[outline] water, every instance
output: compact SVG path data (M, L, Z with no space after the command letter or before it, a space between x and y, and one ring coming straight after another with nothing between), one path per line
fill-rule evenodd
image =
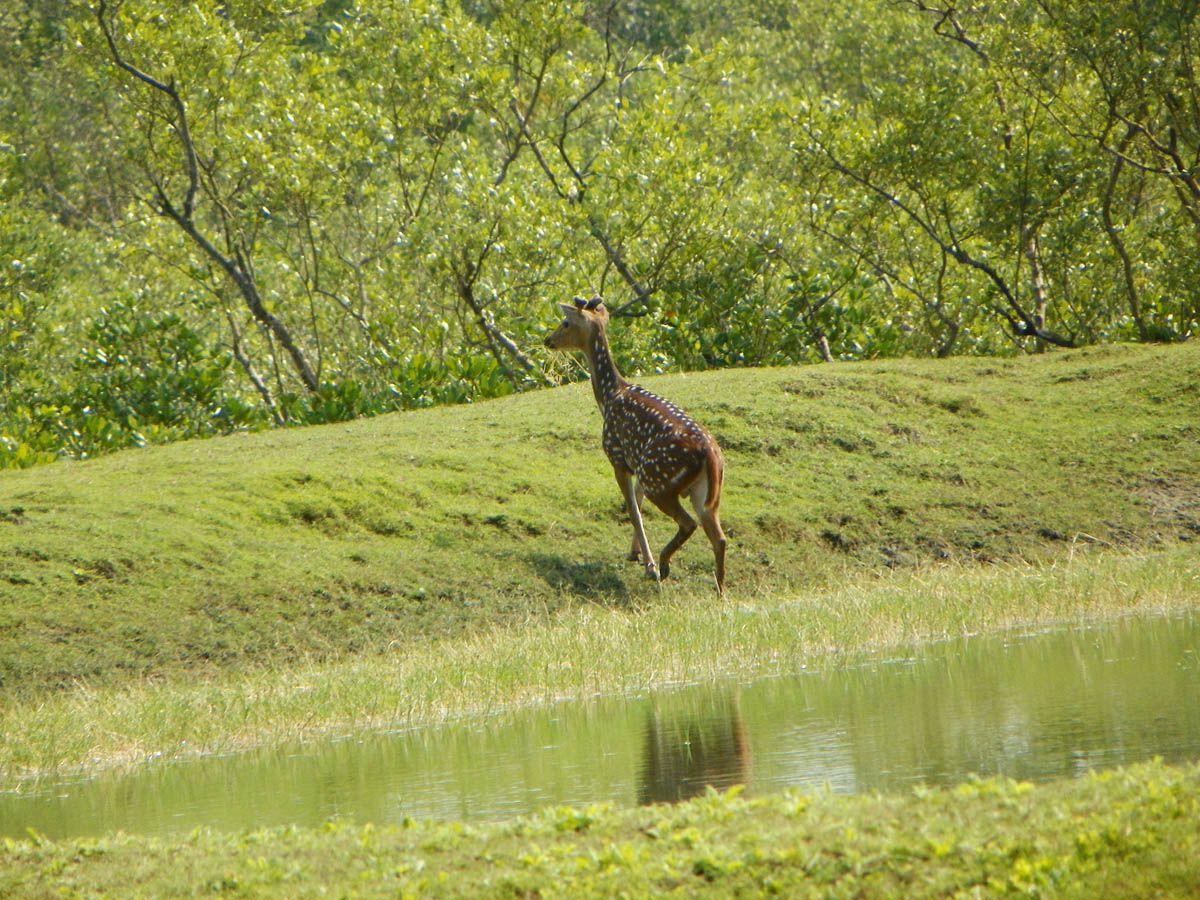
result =
M1130 619L1103 626L955 641L922 648L910 657L873 659L796 677L670 690L640 698L612 698L403 733L366 735L315 745L155 766L80 782L44 782L29 794L0 796L0 835L27 836L29 827L49 837L97 835L113 830L161 835L186 832L197 826L240 829L292 823L314 825L336 816L358 822L397 823L407 818L498 819L558 804L669 802L742 783L750 796L796 787L850 792L905 789L916 783L953 784L973 774L1044 780L1160 756L1169 761L1200 759L1200 617Z

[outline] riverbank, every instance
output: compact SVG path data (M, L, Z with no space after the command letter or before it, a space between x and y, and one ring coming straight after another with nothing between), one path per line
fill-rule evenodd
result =
M0 787L13 791L40 775L95 772L121 765L144 764L371 729L418 726L570 698L643 692L657 685L802 672L851 662L857 654L1004 629L1200 608L1200 556L1189 546L1178 546L1138 555L1085 551L1050 565L936 566L913 571L862 574L843 586L792 598L761 596L735 603L663 592L635 607L613 608L595 604L562 611L540 622L438 640L397 653L229 672L194 681L164 680L60 692L0 710Z
M500 824L469 826L458 823L411 822L394 828L331 822L319 829L287 828L230 834L199 830L178 841L118 835L93 840L4 842L0 847L0 895L29 897L73 895L173 896L221 893L297 897L352 893L357 896L653 896L673 892L694 896L946 896L972 893L1063 896L1190 897L1200 879L1200 846L1195 825L1200 812L1200 767L1150 764L1037 786L1005 780L972 781L949 789L922 788L904 795L843 797L792 793L750 800L716 793L684 804L617 811L602 807L553 809Z

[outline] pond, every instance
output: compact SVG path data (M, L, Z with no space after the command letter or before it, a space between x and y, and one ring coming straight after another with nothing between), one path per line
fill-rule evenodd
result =
M921 647L911 655L865 658L799 676L671 689L640 697L607 698L404 732L362 735L316 744L146 767L79 782L50 780L23 794L0 795L0 836L28 837L28 828L52 838L101 834L114 830L161 835L186 832L200 825L231 830L286 824L315 825L332 817L383 824L424 817L471 820L499 819L558 804L670 802L741 783L750 796L794 787L841 792L902 790L916 783L954 784L973 774L1044 780L1160 756L1169 762L1200 758L1200 616L1131 618L1109 624L957 640Z

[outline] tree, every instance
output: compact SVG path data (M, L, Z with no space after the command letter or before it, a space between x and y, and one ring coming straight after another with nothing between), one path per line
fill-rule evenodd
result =
M1193 4L1149 2L1082 3L1075 0L1039 0L1038 6L1047 24L1037 34L1014 36L1014 47L1022 56L1011 64L1027 90L1040 98L1061 130L1083 146L1099 149L1106 159L1106 175L1100 195L1103 228L1120 265L1127 308L1141 340L1184 335L1200 317L1200 297L1194 287L1199 270L1194 264L1200 244L1200 35L1196 22L1200 12ZM1176 298L1159 297L1147 304L1142 273L1152 267L1175 272L1167 278L1185 287ZM1159 227L1162 200L1154 196L1154 185L1166 186L1187 231ZM1054 68L1070 71L1082 88L1067 90L1061 78L1050 77ZM1031 50L1047 62L1034 68L1027 63ZM1180 246L1179 237L1190 231L1191 247ZM1170 248L1164 254L1156 252L1162 241Z

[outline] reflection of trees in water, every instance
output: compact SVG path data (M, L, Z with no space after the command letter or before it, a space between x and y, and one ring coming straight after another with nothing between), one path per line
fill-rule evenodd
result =
M843 690L824 699L824 709L838 709L852 754L859 788L887 789L916 776L935 783L957 783L968 772L1038 780L1072 776L1094 766L1122 764L1157 755L1173 758L1172 747L1185 745L1183 735L1200 733L1200 705L1196 705L1196 672L1180 665L1195 645L1195 628L1177 620L1130 621L1095 629L1083 628L1025 638L1015 635L975 639L927 649L910 665L869 667L837 679Z
M640 773L638 803L643 804L677 802L703 794L710 786L721 791L748 782L751 754L736 697L727 696L705 706L704 710L666 710L657 707L648 711L644 736L642 769Z

